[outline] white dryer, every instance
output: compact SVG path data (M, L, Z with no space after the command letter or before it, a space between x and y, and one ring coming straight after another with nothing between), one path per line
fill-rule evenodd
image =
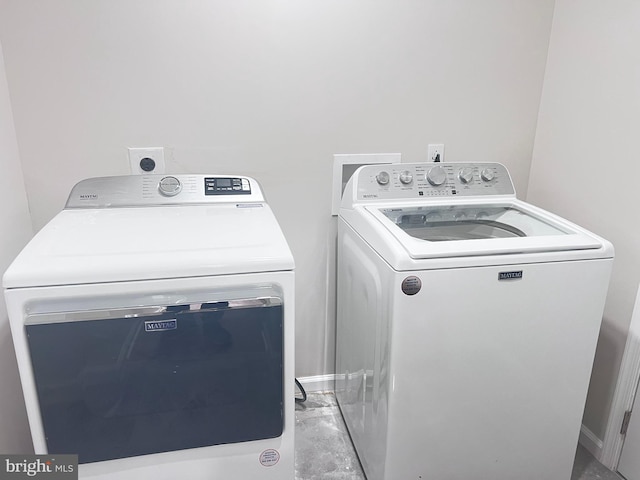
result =
M283 234L255 179L241 176L192 175L148 176L92 178L75 185L65 208L33 238L5 273L3 284L35 452L42 454L79 454L80 478L119 480L160 479L294 479L294 262Z
M337 399L368 480L424 479L451 480L570 480L614 253L611 243L561 218L516 199L508 171L500 164L434 163L361 167L346 186L339 217L338 240Z

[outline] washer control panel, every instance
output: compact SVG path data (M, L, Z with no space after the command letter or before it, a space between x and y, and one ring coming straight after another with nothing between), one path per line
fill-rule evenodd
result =
M98 208L182 204L205 204L231 202L265 202L258 183L250 177L211 175L151 175L138 175L92 178L84 180L74 186L66 204L66 208Z
M403 163L383 165L370 165L363 167L356 174L357 200L396 199L473 196L484 195L515 195L514 187L506 167L497 163Z

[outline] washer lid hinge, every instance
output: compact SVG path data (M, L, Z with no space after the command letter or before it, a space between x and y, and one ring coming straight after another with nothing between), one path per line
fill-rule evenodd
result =
M631 410L627 410L624 414L624 415L620 432L621 435L625 435L627 432L628 427L632 412Z

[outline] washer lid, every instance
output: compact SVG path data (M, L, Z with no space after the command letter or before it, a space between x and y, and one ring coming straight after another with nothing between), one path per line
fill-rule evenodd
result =
M3 277L3 287L10 288L144 280L290 270L294 268L293 257L269 205L260 203L228 203L209 205L186 205L122 208L68 209L61 212L37 234L11 265Z
M555 216L526 204L514 200L509 202L489 203L463 203L381 208L368 205L365 210L382 224L404 248L412 259L448 257L461 257L560 251L600 249L604 246L601 239L578 227Z

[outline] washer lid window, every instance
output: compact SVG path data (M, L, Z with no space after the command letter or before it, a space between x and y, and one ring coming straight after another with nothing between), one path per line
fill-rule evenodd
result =
M423 240L434 242L539 236L556 235L563 235L571 233L540 219L536 218L512 205L457 205L453 206L441 206L381 209L382 213L410 236Z
M516 200L508 203L487 204L483 203L443 204L417 206L413 205L384 208L363 207L377 219L413 259L515 254L557 251L597 249L602 247L601 242L584 230L540 209Z

